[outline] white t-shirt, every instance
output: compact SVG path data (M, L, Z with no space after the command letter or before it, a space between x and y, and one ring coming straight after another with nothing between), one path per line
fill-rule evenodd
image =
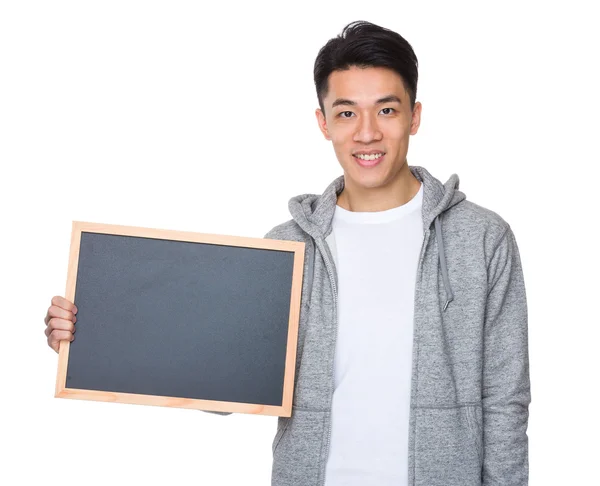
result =
M326 486L406 486L408 482L408 436L412 365L414 303L417 266L423 240L422 205L423 189L422 185L417 194L405 205L379 212L352 212L336 206L332 223L335 243L334 251L338 276L338 329L334 368L335 387L332 406L332 427L329 457L326 467Z

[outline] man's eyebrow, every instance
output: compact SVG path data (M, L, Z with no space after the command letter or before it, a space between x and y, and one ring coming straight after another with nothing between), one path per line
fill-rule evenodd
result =
M398 96L394 95L388 95L384 97L377 100L374 104L380 104L392 102L397 102L401 104L401 100ZM337 106L342 105L356 106L358 104L351 100L343 98L338 98L333 102L332 107L333 109Z

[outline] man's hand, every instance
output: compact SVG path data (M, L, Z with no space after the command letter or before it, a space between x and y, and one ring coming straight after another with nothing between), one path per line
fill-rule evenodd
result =
M51 305L48 309L46 316L44 320L46 325L45 334L47 338L48 345L58 353L59 349L60 341L64 340L73 341L74 337L77 308L73 303L60 296L54 296L51 301Z

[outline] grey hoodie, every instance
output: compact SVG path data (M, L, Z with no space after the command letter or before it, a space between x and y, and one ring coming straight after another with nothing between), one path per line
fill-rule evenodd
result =
M498 214L466 200L465 194L459 190L459 177L454 173L444 185L422 167L410 166L410 170L423 185L423 210L424 236L416 277L411 397L409 427L408 477L410 486L465 486L528 485L528 407L531 402L529 372L527 308L525 289L519 251L512 229ZM320 195L306 194L291 198L288 206L293 219L272 228L264 237L305 242L305 259L292 416L279 418L273 445L272 486L323 486L330 443L334 361L337 327L337 279L335 249L331 223L338 196L344 186L344 176L339 176ZM393 410L373 396L371 413L394 414Z

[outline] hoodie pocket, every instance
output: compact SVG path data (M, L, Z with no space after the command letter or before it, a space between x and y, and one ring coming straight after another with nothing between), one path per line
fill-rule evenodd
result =
M479 461L480 467L484 466L483 465L483 448L482 425L482 406L468 406L464 408L466 409L471 427L471 432L474 438L475 443L477 450Z
M324 420L329 412L304 409L293 408L291 417L285 419L287 423L283 423L273 446L272 484L279 486L297 486L307 484L316 484L322 462L322 449L324 434Z
M289 425L290 419L289 417L278 417L278 424L277 431L272 444L272 449L273 455L281 439L286 430Z
M448 406L416 408L415 455L415 486L481 486L481 465L482 451L478 440L477 423L478 407L471 405Z

